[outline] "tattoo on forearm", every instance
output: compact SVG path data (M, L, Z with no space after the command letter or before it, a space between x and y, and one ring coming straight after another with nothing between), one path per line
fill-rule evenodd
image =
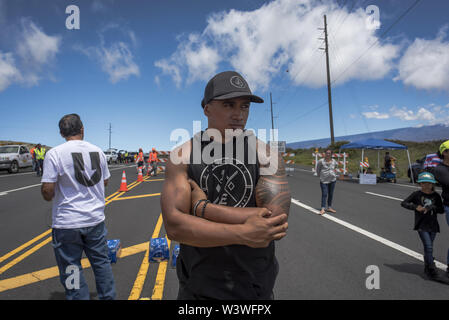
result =
M288 214L290 206L291 200L291 196L285 172L285 167L282 159L279 155L278 164L278 169L274 175L268 176L261 176L256 187L255 193L257 206L259 207L280 208L282 212Z

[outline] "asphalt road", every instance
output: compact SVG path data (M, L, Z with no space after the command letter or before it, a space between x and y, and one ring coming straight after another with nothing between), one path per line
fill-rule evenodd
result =
M337 181L334 197L335 214L320 216L316 214L319 209L321 196L318 178L313 176L309 169L297 167L288 178L293 199L289 217L289 228L287 237L276 243L276 253L280 268L274 291L276 299L448 299L449 285L428 280L423 274L422 244L413 228L413 212L400 208L400 201L417 189L408 183L368 185L360 185L355 181ZM60 282L50 238L51 214L51 203L44 201L40 194L40 179L32 173L21 172L17 174L0 173L0 300L34 299L41 300L65 298L63 288ZM138 184L135 166L114 166L110 167L112 176L106 191L107 198L105 213L109 239L120 239L122 243L122 256L113 267L118 299L176 299L178 287L175 269L171 268L169 263L147 263L146 253L149 239L154 236L165 236L165 231L160 219L160 195L164 174L152 177ZM441 231L434 243L434 255L443 276L449 244L449 229L443 214L439 218ZM85 267L84 271L93 300L97 298L94 279L91 267ZM374 276L366 268L378 269L378 288L367 289L367 278ZM125 170L130 191L125 193L117 193L123 170Z

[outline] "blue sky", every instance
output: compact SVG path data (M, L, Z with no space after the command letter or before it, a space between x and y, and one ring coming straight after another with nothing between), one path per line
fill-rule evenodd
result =
M192 134L192 121L200 120L204 129L208 125L200 104L207 80L217 72L234 69L244 75L254 92L265 99L265 104L252 104L247 128L270 130L270 91L274 101L275 127L279 129L279 139L291 142L330 137L324 53L320 49L324 14L328 19L330 56L335 136L449 122L449 2L442 0L422 0L384 36L384 33L416 0L338 0L215 1L207 0L129 1L122 0L66 1L0 0L0 140L14 140L41 143L54 146L64 142L58 133L58 120L67 113L79 113L85 126L85 139L104 149L108 147L108 125L112 123L112 146L121 149L136 150L141 146L147 151L153 146L160 150L169 150L176 144L170 140L170 135L176 128L185 128ZM66 7L70 5L77 5L80 11L80 30L66 29ZM371 4L379 8L380 29L372 28L373 20L367 20L366 8Z

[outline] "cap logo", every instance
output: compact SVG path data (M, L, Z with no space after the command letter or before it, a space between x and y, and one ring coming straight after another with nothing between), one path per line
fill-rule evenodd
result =
M245 84L243 80L239 77L237 76L233 76L232 78L231 76L230 82L232 85L238 88L245 88Z

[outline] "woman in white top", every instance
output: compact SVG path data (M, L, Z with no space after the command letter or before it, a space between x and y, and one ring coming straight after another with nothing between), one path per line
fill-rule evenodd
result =
M336 212L332 207L333 194L337 178L335 171L337 164L336 160L332 159L332 151L328 149L325 153L325 157L319 160L317 166L317 174L320 179L320 183L322 194L321 205L321 209L320 213L321 215L327 212L335 213ZM326 199L327 201L327 207L326 204Z

